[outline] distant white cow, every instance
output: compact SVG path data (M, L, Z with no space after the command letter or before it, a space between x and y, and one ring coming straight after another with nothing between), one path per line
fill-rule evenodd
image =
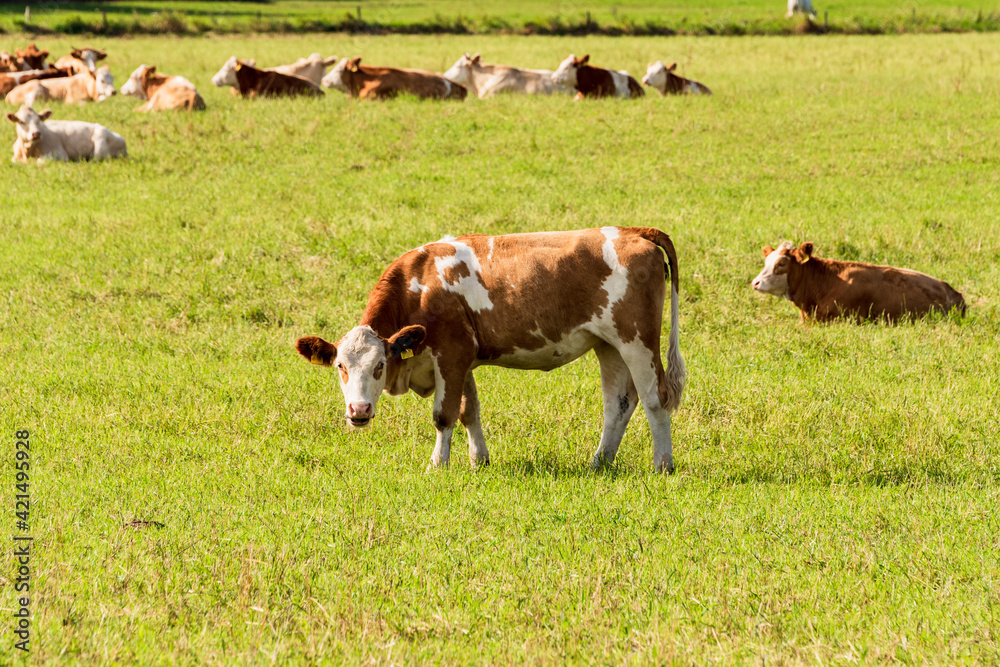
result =
M309 80L319 86L327 66L334 64L339 60L336 56L324 58L318 53L313 53L307 58L300 58L292 64L278 66L271 68L263 68L267 71L272 71ZM233 55L212 78L212 83L217 87L231 86L238 89L236 74L237 57ZM255 61L252 59L242 61L247 65L255 66Z
M816 13L812 5L811 0L788 0L787 7L786 18L790 18L797 12L802 13L811 18L815 18Z
M464 87L482 99L501 93L544 94L562 93L571 94L572 90L552 82L553 71L517 68L503 65L495 65L483 63L478 53L472 56L466 53L442 76Z
M127 156L126 142L123 137L99 124L80 121L46 121L52 113L48 108L38 113L29 105L22 105L17 113L8 113L7 118L17 126L17 136L13 148L13 161L26 163L35 158L40 164L48 160L98 160Z

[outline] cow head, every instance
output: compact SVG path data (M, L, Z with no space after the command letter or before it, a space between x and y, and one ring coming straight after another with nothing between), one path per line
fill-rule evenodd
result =
M375 413L375 405L383 390L394 382L405 360L421 353L424 349L425 327L418 325L412 325L403 328L388 339L380 338L370 326L358 326L351 330L335 345L315 336L308 336L299 339L296 344L297 351L312 363L324 366L336 365L346 406L346 418L352 426L363 427L370 423Z
M321 84L328 88L333 88L349 94L350 88L345 78L348 73L355 73L359 71L361 57L348 58L344 57L321 79Z
M146 87L147 78L155 74L156 68L143 64L133 71L128 80L121 87L119 92L124 95L129 95L137 98L141 100L147 100Z
M239 61L236 56L231 56L222 67L212 78L212 82L215 86L222 87L227 86L238 87L238 81L236 77L236 71ZM253 65L254 61L246 61L246 64Z
M568 88L575 88L577 85L577 70L589 62L589 55L586 55L581 58L576 58L574 54L570 54L564 61L562 61L556 71L551 76L553 82Z
M37 113L30 105L22 105L17 113L8 113L6 118L17 125L17 136L25 147L29 148L41 141L44 121L50 117L52 112L49 108Z
M114 86L114 79L106 65L89 74L95 79L95 101L103 101L117 94L117 91Z
M451 81L460 85L466 86L471 83L471 79L472 69L481 63L481 58L479 52L471 56L466 52L452 67L442 75Z
M39 51L33 42L25 49L16 51L16 57L20 62L22 71L47 69L45 61L49 54L49 51Z
M648 65L646 75L641 79L642 83L663 92L667 89L667 83L670 76L676 69L677 65L675 62L666 67L662 61L657 61Z
M106 58L106 52L101 50L90 47L84 47L82 48L72 48L71 55L86 64L87 68L91 73L97 71L97 62Z
M799 265L804 264L812 258L813 246L812 242L804 242L797 249L789 242L785 241L776 249L766 245L763 249L763 254L765 258L765 267L751 283L754 290L780 297L789 298L790 291L789 284L789 275L798 270Z
M0 51L0 72L15 72L20 71L20 67L16 57L13 55L5 51Z

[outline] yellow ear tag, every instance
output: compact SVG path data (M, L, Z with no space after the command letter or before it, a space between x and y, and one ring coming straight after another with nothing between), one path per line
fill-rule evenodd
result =
M804 259L799 262L800 264L804 264L808 262L811 258L811 257L807 255Z
M320 365L324 365L324 363L319 359L321 358L317 355L319 354L314 354L311 358L311 360L310 360L312 364Z
M401 359L408 359L413 357L414 355L413 351L410 349L406 349L402 351L400 355Z

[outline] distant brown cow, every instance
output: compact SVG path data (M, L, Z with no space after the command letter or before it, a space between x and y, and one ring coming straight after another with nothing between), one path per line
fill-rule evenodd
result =
M237 61L235 72L240 94L244 97L277 97L310 96L320 97L324 95L323 91L313 82L302 78L273 71L259 69L242 61Z
M658 471L673 472L671 413L678 408L685 380L685 366L679 351L679 284L677 254L666 233L652 228L607 227L577 231L447 237L405 253L390 264L370 294L361 322L334 344L312 335L297 340L297 352L313 363L335 369L345 399L347 420L357 428L371 423L382 391L398 396L412 390L422 397L434 396L433 419L438 435L430 466L447 466L453 430L460 420L469 435L469 455L474 466L490 463L480 421L480 408L473 370L488 365L525 370L553 370L594 349L599 362L604 403L604 428L593 462L596 467L613 461L632 413L641 400L652 432L653 464ZM669 288L671 319L666 370L663 366L660 346L664 299Z
M33 70L24 72L0 73L0 96L5 96L19 85L28 81L67 77L71 75L70 70L64 70L53 68L47 70Z
M74 74L78 74L86 72L96 72L97 68L97 62L106 58L107 55L105 51L91 47L85 47L81 48L73 48L69 56L63 56L54 65L59 68L68 68L72 70Z
M26 49L16 51L16 57L20 62L21 70L25 71L32 70L47 70L48 68L45 61L49 54L49 51L40 51L33 42Z
M599 68L588 65L589 55L577 58L571 53L559 66L552 76L553 83L577 90L576 100L586 97L609 97L634 98L645 96L645 92L636 80L625 71L617 71Z
M445 78L438 74L422 70L364 66L360 65L361 57L344 58L334 66L321 82L325 87L339 89L351 97L363 99L386 99L402 94L411 94L420 98L453 99L464 100L469 92L464 87Z
M855 262L837 261L813 257L813 243L805 242L797 248L784 241L778 248L764 247L765 267L753 281L751 286L757 291L789 299L799 308L802 322L811 317L821 322L843 317L857 321L886 319L893 322L905 317L919 317L933 310L945 312L955 309L964 315L966 306L962 295L946 283L925 274L910 270Z
M677 65L676 61L667 67L661 60L648 65L647 72L642 79L642 83L654 88L664 95L699 94L712 95L711 91L703 84L680 76L675 73Z

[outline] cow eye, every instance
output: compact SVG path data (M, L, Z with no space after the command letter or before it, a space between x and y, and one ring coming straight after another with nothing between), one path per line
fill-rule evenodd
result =
M379 363L376 368L377 371L379 371L383 369L385 364L383 363L385 362L379 362Z

